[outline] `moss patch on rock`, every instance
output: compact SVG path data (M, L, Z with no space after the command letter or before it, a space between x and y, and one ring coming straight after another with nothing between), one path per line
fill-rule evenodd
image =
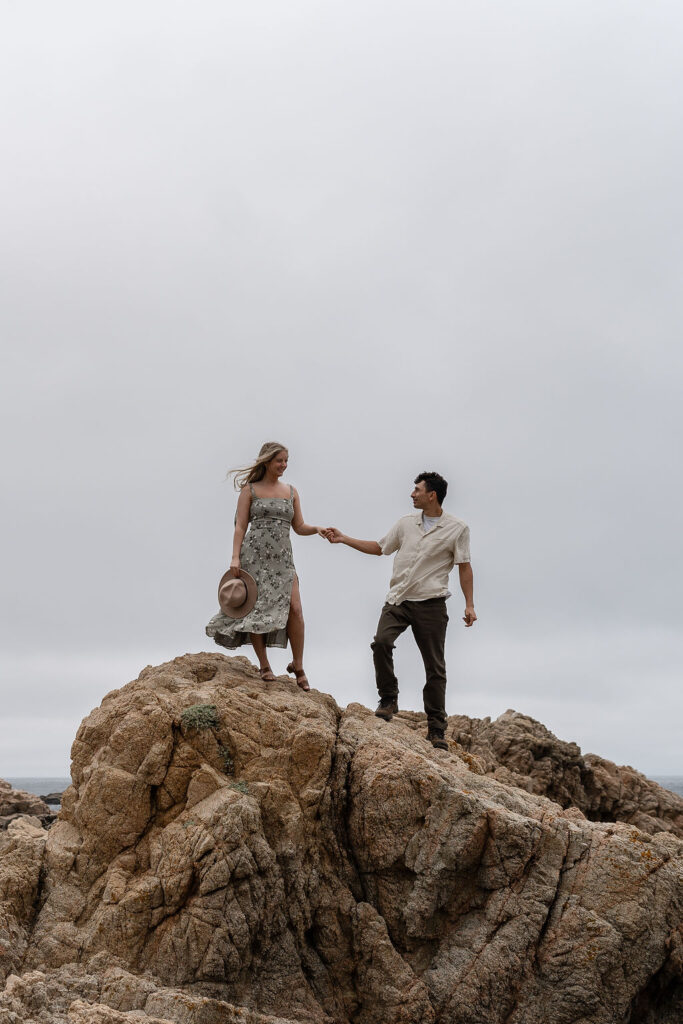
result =
M184 709L181 714L181 724L184 729L193 729L198 731L209 729L218 728L219 722L216 705L212 704L196 704Z

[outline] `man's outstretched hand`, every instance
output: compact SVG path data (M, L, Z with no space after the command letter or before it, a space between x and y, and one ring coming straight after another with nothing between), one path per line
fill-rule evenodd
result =
M470 627L477 619L477 616L475 612L474 607L468 606L465 610L465 614L463 617L466 627Z
M338 529L333 527L329 527L324 530L324 534L323 534L328 541L333 544L342 543L344 534Z

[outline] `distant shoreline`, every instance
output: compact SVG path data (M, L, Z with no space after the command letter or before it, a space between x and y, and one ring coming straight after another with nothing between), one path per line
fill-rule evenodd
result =
M63 792L71 783L70 777L35 776L11 777L1 776L14 787L39 796L54 792ZM683 796L683 775L652 775L647 777L664 788L679 795Z

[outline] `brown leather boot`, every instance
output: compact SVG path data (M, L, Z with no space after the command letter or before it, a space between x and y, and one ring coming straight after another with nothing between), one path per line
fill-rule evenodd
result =
M398 705L396 697L382 697L375 712L375 715L387 721L391 720L394 714L398 713Z
M447 750L449 749L448 744L445 739L445 734L444 729L440 729L435 727L430 727L428 730L427 738L435 748Z

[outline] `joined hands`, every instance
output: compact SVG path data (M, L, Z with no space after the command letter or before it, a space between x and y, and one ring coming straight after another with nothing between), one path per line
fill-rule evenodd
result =
M338 529L331 526L320 531L320 535L333 544L342 542L344 534Z

